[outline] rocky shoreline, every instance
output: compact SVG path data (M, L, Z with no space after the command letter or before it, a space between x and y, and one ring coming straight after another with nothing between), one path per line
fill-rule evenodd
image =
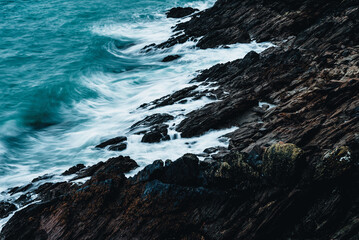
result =
M175 8L167 12L167 16L176 18L191 15L191 20L176 25L174 36L162 44L146 46L145 51L157 48L167 48L190 39L198 39L197 48L229 47L228 44L270 41L276 45L259 54L251 52L241 59L211 67L192 80L192 86L140 106L144 109L152 109L205 96L218 100L190 113L175 127L184 139L201 135L210 130L236 126L238 130L226 135L230 139L229 148L211 148L203 150L204 161L200 161L196 155L187 154L174 161L156 160L133 177L127 178L123 175L139 166L131 157L119 156L89 167L78 164L62 174L85 183L66 182L35 184L47 176L40 177L28 185L11 189L9 193L18 195L17 203L25 208L14 213L1 232L1 239L359 239L359 22L359 3L354 0L335 1L293 0L276 1L258 0L254 1L218 0L212 8L200 12L189 8ZM174 118L168 114L154 114L131 126L132 134L143 134L142 142L170 141L166 122ZM101 143L95 147L116 151L124 150L127 145L125 135ZM0 202L0 217L5 218L16 210L16 206L7 202ZM165 57L164 62L174 61L182 56L177 55Z

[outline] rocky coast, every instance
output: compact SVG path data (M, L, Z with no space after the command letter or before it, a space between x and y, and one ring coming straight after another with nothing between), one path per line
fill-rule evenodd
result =
M20 195L16 202L26 207L14 213L16 206L7 202L0 202L0 218L12 216L1 231L1 239L344 239L359 239L359 28L359 3L355 0L254 0L218 0L212 8L203 11L187 8L173 8L167 14L170 18L180 18L190 15L191 19L175 26L173 36L162 44L146 46L145 50L168 48L191 39L197 41L196 46L203 49L221 47L236 43L271 42L276 45L260 53L250 52L242 59L214 66L202 72L191 81L193 85L138 107L152 109L206 96L217 100L187 114L175 128L183 139L201 135L211 130L237 126L237 130L225 136L230 139L228 148L214 146L202 152L203 162L195 154L188 154L172 160L157 160L132 177L124 177L126 173L138 167L136 160L126 156L119 156L89 167L78 164L62 174L83 182L76 183L69 181L36 185L42 176L27 185L11 189L11 193ZM172 120L173 116L163 113L148 116L131 127L132 134L143 134L142 141L147 143L169 141L167 121ZM118 151L126 148L126 136L121 136L101 143L95 147ZM167 56L165 62L174 61L182 56ZM36 199L30 198L29 189L36 194Z

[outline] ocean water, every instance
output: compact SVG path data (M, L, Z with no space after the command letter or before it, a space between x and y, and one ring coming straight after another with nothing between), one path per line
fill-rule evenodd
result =
M25 184L33 178L43 174L59 174L66 169L78 163L89 165L121 154L131 156L142 167L157 159L175 159L187 152L200 153L207 147L221 145L226 147L227 143L221 136L234 128L208 132L203 136L190 139L177 138L170 141L153 144L140 143L142 136L129 134L129 127L146 116L157 112L167 112L177 117L170 124L178 123L189 112L213 101L205 97L196 101L189 100L187 104L177 104L153 110L137 109L140 105L190 85L189 81L201 70L218 63L225 62L240 58L253 49L259 53L271 45L264 43L236 44L226 48L202 50L194 48L194 42L187 42L168 49L144 53L141 49L148 44L163 42L171 36L172 28L179 20L165 18L165 11L176 6L190 6L202 9L210 7L215 1L180 0L176 1L164 0L79 0L75 1L61 0L0 0L0 192L15 186ZM128 135L128 148L121 153L95 149L94 146L102 141L120 135ZM182 56L179 60L162 64L161 59L170 54L178 54ZM169 132L173 139L177 133L172 128ZM10 198L4 191L1 198Z

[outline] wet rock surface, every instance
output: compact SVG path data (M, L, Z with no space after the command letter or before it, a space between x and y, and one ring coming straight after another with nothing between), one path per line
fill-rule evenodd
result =
M17 209L17 207L13 204L8 202L2 201L0 203L0 218L4 218L8 216L9 216L9 214Z
M176 7L171 9L167 12L166 11L166 16L169 18L181 18L189 15L199 10L189 7Z
M175 118L171 115L166 113L157 113L146 117L142 120L137 122L130 127L131 131L132 130L139 128L146 128L150 127L154 125L161 124L170 120L172 120Z
M77 165L70 168L61 174L65 176L70 175L76 173L82 169L85 168L85 165L81 164L77 164Z
M168 125L167 125L163 123L174 119L175 118L171 115L166 113L157 113L146 117L142 120L137 122L130 127L131 131L135 133L136 134L144 134L142 138L141 142L152 143L163 141L170 140L170 138L168 134Z
M167 57L163 58L162 62L168 62L173 61L181 57L179 56L181 55L168 55L170 56L165 56Z
M213 47L252 40L273 42L277 45L259 54L250 51L244 58L223 64L219 64L203 71L192 81L193 85L140 107L153 109L209 95L218 100L189 113L176 128L185 137L199 136L210 130L234 126L239 128L228 135L230 142L228 149L213 148L205 150L206 159L200 162L196 155L187 154L175 161L156 160L131 178L125 178L124 173L138 166L131 158L121 156L93 166L74 171L78 178L91 177L85 183L75 184L70 182L48 183L36 188L35 183L9 190L14 194L22 194L22 200L30 199L26 192L34 188L41 200L16 213L3 228L1 236L8 239L269 239L358 239L359 225L359 107L359 26L358 22L359 6L355 0L339 1L290 0L278 1L258 0L254 1L218 0L212 8L195 14L190 21L178 24L176 30L184 32L154 47L166 48L193 38L203 37L196 44L201 48ZM172 120L173 116L166 114L154 114L133 125L131 131L149 136L150 141L163 137L165 122ZM216 87L215 90L200 91L199 86Z
M127 143L124 142L127 141L127 137L123 136L118 136L120 137L117 137L107 140L96 146L96 148L103 148L108 147L108 150L115 151L121 151L127 148Z
M170 138L168 134L168 128L169 126L165 124L159 124L152 126L149 131L146 132L142 138L141 142L151 143L163 141L170 140Z

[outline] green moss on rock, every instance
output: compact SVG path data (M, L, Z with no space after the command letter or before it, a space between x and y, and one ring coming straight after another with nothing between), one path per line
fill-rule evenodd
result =
M220 163L219 167L216 171L215 173L215 177L219 178L232 179L232 180L237 179L251 179L259 177L259 173L252 168L246 161L246 155L241 153L236 153L232 152L232 153L225 157L224 161Z
M284 143L280 142L273 145L266 149L264 153L263 160L263 165L262 172L265 177L267 177L272 181L279 184L287 184L293 182L297 178L299 171L299 167L303 159L303 152L300 148L293 144L289 143Z

